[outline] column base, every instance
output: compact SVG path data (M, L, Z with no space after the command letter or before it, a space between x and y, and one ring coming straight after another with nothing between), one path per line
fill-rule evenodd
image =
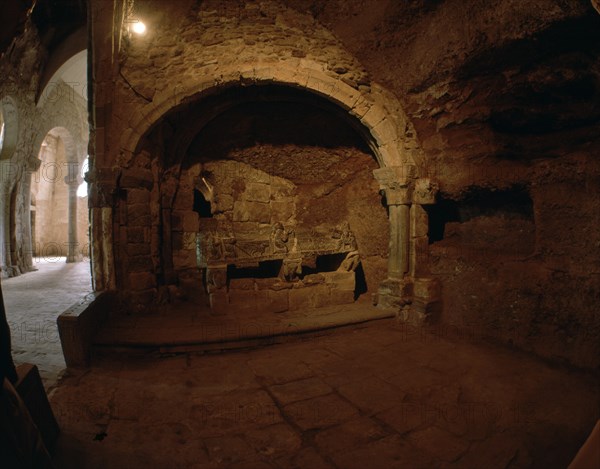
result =
M412 303L404 307L398 312L396 317L400 321L413 326L420 326L437 322L441 312L441 301L425 301L419 298L415 298Z
M79 262L83 260L83 256L81 255L73 255L71 256L67 256L66 261L66 263L74 263Z
M14 265L6 268L7 269L8 277L16 277L22 274L21 270L18 266Z
M394 309L399 310L412 302L412 294L413 288L412 279L406 278L402 279L388 278L381 283L376 297L375 304L379 307L387 309Z
M379 307L386 309L392 309L396 311L396 318L400 321L413 325L419 326L436 322L440 316L442 307L441 296L441 285L438 279L430 278L412 278L408 277L403 279L387 279L381 283L375 303Z

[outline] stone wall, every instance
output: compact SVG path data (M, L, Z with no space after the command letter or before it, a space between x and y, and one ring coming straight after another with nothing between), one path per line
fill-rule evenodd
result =
M600 164L598 153L600 108L599 39L600 17L587 1L470 2L468 9L460 0L403 2L330 1L285 2L300 11L312 11L360 61L372 78L388 88L399 99L414 126L424 154L425 172L439 182L446 229L441 236L430 236L432 269L443 285L442 325L466 336L493 338L548 357L588 367L598 367L600 325L596 304L600 294L598 241ZM491 196L496 205L484 204Z
M164 186L177 185L180 170L153 163L153 158L181 161L188 145L206 123L231 106L231 102L217 103L215 108L194 114L185 122L186 132L179 127L166 128L149 143L146 137L173 110L180 111L232 89L276 85L308 91L310 95L321 97L357 125L364 146L370 146L379 165L400 165L409 163L417 152L408 122L396 101L366 75L362 67L329 32L307 15L301 14L276 2L204 2L200 5L190 2L181 2L167 12L157 3L140 5L136 11L148 25L150 31L143 38L125 34L121 42L109 52L121 58L115 86L101 79L95 90L97 116L104 115L105 105L110 113L95 130L96 143L91 203L93 223L102 231L106 216L113 216L119 239L150 240L151 249L134 269L139 270L140 286L156 285L142 270L151 266L161 283L172 284L171 257L182 265L191 265L191 253L169 253L166 261L153 243L163 242L180 244L180 235L159 233L164 227L164 214L160 215L161 228L152 228L153 234L140 231L126 235L120 234L126 226L132 227L131 216L144 220L153 216L138 203L139 215L120 210L112 214L108 209L137 183L157 194L144 196L151 201L164 197ZM344 217L353 217L361 236L366 237L367 224L361 216L373 202L379 209L378 224L385 215L371 171L378 165L371 160L368 168L355 184L361 186L360 195L349 187L342 190L358 210L343 209ZM97 239L96 277L105 285L125 285L130 266L129 255L121 245L113 254L110 247L104 245L99 232L95 232ZM120 33L120 22L109 24L107 5L97 4L95 8L97 43L96 60L97 74L110 73L106 67L110 59L106 39ZM365 243L366 256L374 259L365 263L365 271L373 290L383 275L386 255L385 248L370 247ZM340 215L333 204L321 207L321 217ZM305 155L297 154L296 171L309 171L312 165L301 165ZM318 189L313 188L310 204L319 205ZM113 255L117 267L113 272L105 270ZM141 150L148 152L150 161L144 163L139 157ZM375 235L378 242L386 236L387 226ZM119 9L112 11L111 18L119 18ZM366 204L361 197L369 192ZM162 171L169 175L166 182Z
M598 98L599 17L587 1L555 2L551 0L486 2L474 0L467 9L460 0L400 2L359 0L254 2L189 1L178 2L167 10L161 2L146 2L136 12L150 27L146 37L121 36L121 13L104 2L92 2L96 38L95 168L91 202L96 228L96 275L102 287L116 287L125 277L123 252L112 252L112 237L148 245L148 259L140 262L140 283L155 289L158 281L143 271L152 267L158 278L169 277L169 265L151 263L160 258L159 245L166 235L156 227L143 230L131 223L123 224L124 211L112 213L126 189L127 197L142 186L149 190L133 196L139 205L160 200L157 185L177 187L178 169L165 179L159 179L154 144L181 162L194 137L207 123L200 113L187 134L177 134L178 128L166 128L149 145L145 138L171 110L204 101L230 87L247 87L275 83L303 89L325 98L357 121L380 166L390 167L415 164L418 176L435 180L441 190L437 206L411 209L411 273L435 277L441 286L440 323L467 334L494 338L546 356L589 367L598 367L600 323L597 314L599 256L597 246L599 167L598 158ZM356 216L351 228L377 238L385 230L371 231L363 216ZM363 198L354 202L348 218L367 209ZM433 284L425 281L404 285L406 292ZM225 110L217 107L203 115L209 121ZM354 180L373 185L373 179L356 175ZM126 236L110 227L128 226ZM406 216L405 204L399 203L398 215ZM380 272L383 266L378 259L372 272ZM181 143L169 148L175 134Z

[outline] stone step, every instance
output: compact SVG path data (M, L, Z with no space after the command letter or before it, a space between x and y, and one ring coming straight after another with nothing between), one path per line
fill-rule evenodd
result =
M295 340L308 340L330 334L337 328L353 326L367 322L392 318L396 315L393 310L386 310L363 304L356 304L276 314L266 314L261 316L243 317L232 314L208 315L197 317L179 315L175 316L164 315L144 317L113 318L97 335L93 343L92 352L95 357L116 353L164 353L211 352L242 349L275 344Z

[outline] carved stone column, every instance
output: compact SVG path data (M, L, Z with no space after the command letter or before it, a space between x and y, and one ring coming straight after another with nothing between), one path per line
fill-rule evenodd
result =
M31 221L31 180L32 174L38 171L42 161L36 157L30 157L27 161L26 167L27 173L24 180L23 197L25 209L23 217L23 242L25 247L23 263L27 271L36 270L33 266L33 253L34 251Z
M9 244L10 236L9 230L10 220L10 180L11 175L9 174L12 168L10 161L0 162L0 276L5 278L10 276L10 248Z
M68 164L68 173L64 180L68 187L68 245L66 262L69 263L77 262L79 260L77 250L78 245L77 236L77 190L82 181L79 175L79 165L75 163Z
M116 286L114 259L113 230L114 216L113 212L114 196L118 174L117 170L107 169L89 171L86 177L89 186L90 227L91 263L93 287L95 291L114 290Z
M70 182L68 185L68 245L66 263L78 262L77 249L77 190L78 186L77 182Z
M429 268L429 238L428 234L429 226L428 214L424 206L434 204L438 190L437 184L428 178L416 179L413 195L413 203L411 207L410 226L411 235L410 250L411 263L410 268L410 274L413 279L413 295L411 307L400 316L403 320L416 324L435 321L441 312L441 285L438 279L431 275Z
M14 263L12 252L15 246L12 246L11 219L11 196L15 188L16 182L21 177L21 167L10 160L0 161L0 271L1 277L13 277L19 275L18 267Z
M378 304L384 307L400 308L410 302L410 293L411 281L405 277L409 271L410 208L412 196L412 174L399 167L387 167L374 170L374 175L385 195L389 212L390 228L390 237L388 259L388 277L380 287L378 295Z
M386 197L389 212L390 230L388 277L380 286L377 297L378 306L395 309L400 320L418 325L435 319L441 308L441 287L439 280L430 275L428 255L428 216L424 206L433 204L438 190L437 184L427 178L417 179L410 168L387 167L375 170L374 175Z

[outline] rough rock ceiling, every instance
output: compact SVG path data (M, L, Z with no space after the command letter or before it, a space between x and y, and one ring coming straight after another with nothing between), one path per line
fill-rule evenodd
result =
M399 2L391 0L315 1L286 0L291 7L313 14L337 35L377 81L390 89L400 98L413 121L424 150L431 159L441 154L471 158L529 159L552 157L599 139L600 103L600 17L589 0L537 0L530 2L503 0L498 2L470 1L468 9L460 0L415 0Z
M29 16L37 29L41 40L50 57L55 49L71 34L87 22L87 9L86 0L2 0L0 23L0 56L4 54L10 46L14 38L22 33Z
M22 32L27 16L27 11L31 8L32 0L27 1L13 0L4 0L2 3L2 14L0 17L0 56L5 52L7 48L11 43L14 37L18 35Z
M37 0L32 12L32 19L38 30L42 42L48 49L50 53L65 39L87 21L87 9L85 0Z
M394 92L402 101L415 126L424 151L433 158L442 153L474 159L489 157L527 160L554 155L598 140L600 115L600 20L597 0L537 0L530 2L503 0L491 3L481 0L472 0L466 9L462 0L411 0L399 2L394 0L282 0L290 7L311 15L333 31L368 70L374 79ZM38 0L33 8L32 19L51 55L54 48L87 19L85 0ZM23 27L32 0L5 0L0 25L0 51L6 50L13 36Z

